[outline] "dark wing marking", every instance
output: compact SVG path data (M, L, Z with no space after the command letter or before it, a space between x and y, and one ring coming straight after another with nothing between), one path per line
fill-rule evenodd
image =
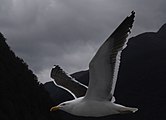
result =
M70 92L73 96L79 98L77 97L81 97L85 95L87 88L87 86L86 86L81 83L77 81L69 75L66 73L57 65L57 67L56 65L53 69L52 67L51 74L51 78L53 78L56 84L63 87L64 88L68 90L66 91L70 91Z

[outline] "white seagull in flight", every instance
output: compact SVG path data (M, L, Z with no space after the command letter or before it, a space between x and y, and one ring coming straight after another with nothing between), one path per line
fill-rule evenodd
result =
M79 116L94 117L98 117L116 114L133 113L137 111L138 110L137 108L127 107L115 103L115 99L113 96L117 79L118 72L120 63L120 58L122 50L127 46L127 38L133 25L135 14L133 10L131 14L131 15L127 17L101 46L89 64L89 83L88 90L86 86L71 78L71 80L66 80L60 76L59 75L59 79L55 79L58 78L56 69L54 69L58 67L53 68L51 73L51 77L54 79L57 84L62 86L71 91L77 97L79 97L73 100L67 101L60 104L51 108L50 111L55 111L59 109L74 115ZM86 90L86 92L85 96L81 97L80 93L85 92Z

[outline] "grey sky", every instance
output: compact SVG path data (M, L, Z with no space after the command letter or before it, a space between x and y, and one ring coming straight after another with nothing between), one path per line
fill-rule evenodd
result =
M29 66L38 76L40 81L43 82L50 80L49 75L51 69L54 64L58 64L68 72L70 73L86 69L88 68L88 64L90 60L93 56L95 52L100 45L112 32L131 11L134 10L136 11L136 21L135 21L131 36L134 36L147 31L157 31L166 21L166 0L0 0L0 32L2 32L8 40L7 41L11 47L16 53L20 57L24 59L24 60Z

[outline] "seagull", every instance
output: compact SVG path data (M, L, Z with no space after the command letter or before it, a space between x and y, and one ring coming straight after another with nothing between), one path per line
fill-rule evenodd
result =
M132 28L135 16L135 12L133 11L132 11L130 16L127 16L124 20L110 36L106 40L101 46L98 50L95 55L92 59L89 64L89 83L88 87L71 78L71 80L64 80L63 76L56 77L57 73L56 69L52 69L51 76L55 81L58 84L68 90L72 93L75 99L68 101L63 102L56 106L53 106L50 110L50 111L54 111L61 110L76 116L93 117L99 117L117 114L131 113L135 113L138 109L133 107L126 107L126 106L115 103L115 99L114 96L113 96L116 84L118 73L120 62L120 58L122 50L127 46L127 38L128 36L131 32L131 28ZM84 97L83 94L79 95L81 93L85 93ZM82 92L77 92L82 89ZM58 78L60 79L55 79ZM76 93L75 95L73 94Z

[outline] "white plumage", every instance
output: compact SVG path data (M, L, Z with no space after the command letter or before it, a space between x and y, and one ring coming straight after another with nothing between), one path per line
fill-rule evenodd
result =
M127 40L128 34L129 34L133 24L135 15L135 12L131 12L133 13L123 21L119 26L111 35L102 45L97 52L91 61L89 65L89 80L90 78L88 89L84 97L80 97L73 100L64 102L50 109L51 111L55 111L58 109L65 111L74 115L81 116L86 116L97 117L116 114L130 113L134 113L139 109L135 108L127 107L114 103L113 94L115 89L117 78L120 62L120 58L122 50L126 47ZM72 87L71 85L69 88Z

